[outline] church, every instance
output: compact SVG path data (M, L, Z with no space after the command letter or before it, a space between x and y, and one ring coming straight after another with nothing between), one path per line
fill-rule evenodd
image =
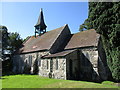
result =
M33 27L35 27L35 35L28 38L19 49L14 55L12 59L13 61L13 71L14 73L25 74L37 74L41 76L58 79L71 80L80 80L95 81L99 81L108 80L110 71L107 65L107 63L106 58L101 39L100 35L93 29L87 30L73 34L72 35L69 27L67 23L63 26L50 31L46 31L47 26L46 25L44 21L43 10L41 9L39 18L38 19L37 24Z

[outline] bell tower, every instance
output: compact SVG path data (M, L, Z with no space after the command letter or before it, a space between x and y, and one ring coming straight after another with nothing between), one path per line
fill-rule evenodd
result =
M40 35L45 33L46 31L47 26L45 24L44 19L43 12L42 8L41 8L39 17L37 23L34 27L35 27L35 38L37 33L38 34Z

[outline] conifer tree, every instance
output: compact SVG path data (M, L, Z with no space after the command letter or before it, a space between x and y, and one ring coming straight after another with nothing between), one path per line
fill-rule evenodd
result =
M120 2L89 2L89 15L88 19L92 27L92 28L96 29L96 31L100 34L101 34L103 45L104 43L104 47L106 54L107 58L107 62L110 69L112 73L113 79L117 81L118 83L120 80Z

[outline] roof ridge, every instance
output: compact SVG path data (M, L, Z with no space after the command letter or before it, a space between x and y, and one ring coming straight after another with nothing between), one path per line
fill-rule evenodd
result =
M73 34L73 35L79 33L87 32L93 30L96 32L95 29L88 29L80 32L74 33Z
M26 43L32 36L28 36L25 41L24 40L22 44Z
M65 24L65 25L55 29L53 29L47 32L49 32L57 29L64 28L69 24Z

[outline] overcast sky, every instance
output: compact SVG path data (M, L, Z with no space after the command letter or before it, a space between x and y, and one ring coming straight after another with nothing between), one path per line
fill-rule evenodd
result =
M22 38L26 38L28 36L34 35L34 25L37 23L38 17L40 13L40 8L43 8L43 11L45 22L47 26L47 31L49 31L60 27L66 25L64 24L68 24L72 33L75 33L79 31L79 27L84 21L88 16L88 3L86 2L2 2L0 8L2 9L0 9L2 13L1 15L0 13L0 17L2 17L2 20L0 20L0 24L3 25L5 25L8 29L9 32L16 32L20 33L20 34Z

